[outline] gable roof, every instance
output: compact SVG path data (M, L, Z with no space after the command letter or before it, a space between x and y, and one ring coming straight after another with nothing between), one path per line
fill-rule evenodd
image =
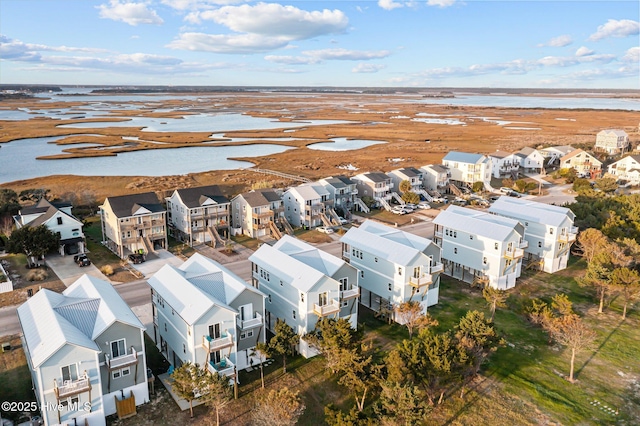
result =
M260 291L250 286L236 275L218 263L197 253L193 255L178 268L168 264L165 265L148 280L149 284L173 309L177 313L189 324L194 324L205 314L215 306L237 313L230 305L243 291L250 291L263 296Z
M467 163L476 164L481 163L487 159L483 154L460 152L454 151L450 151L443 159L442 161L449 161Z
M576 149L569 145L565 145L561 146L554 146L541 149L541 151L552 152L559 152L565 155L573 151L574 149Z
M20 210L18 217L22 218L29 215L41 214L29 222L21 224L24 226L36 227L40 225L44 224L58 213L67 217L78 223L80 226L83 223L73 216L59 209L65 207L69 207L68 203L51 203L43 198L36 204L32 206L29 206Z
M560 158L561 162L563 162L567 160L569 160L579 154L584 153L588 156L592 158L596 163L601 164L601 162L596 158L592 155L585 151L581 149L576 149Z
M320 180L326 183L326 184L338 189L340 188L344 188L350 185L355 185L356 183L349 178L345 176L341 175L342 176L330 177L322 179Z
M290 188L285 192L293 192L297 194L304 200L308 200L321 199L323 195L326 196L330 195L329 193L322 185L318 184L307 183L294 187Z
M164 212L165 208L160 203L155 193L151 192L134 194L106 198L105 203L106 205L108 203L116 217L120 218L134 216L141 208L151 213Z
M93 351L101 352L94 340L107 328L117 321L144 329L142 324L116 291L111 284L85 274L69 287L61 294L45 289L39 291L18 308L18 315L26 344L26 353L31 359L32 367L37 368L66 344L83 347Z
M495 152L488 154L490 157L499 158L499 159L508 157L514 154L512 153L511 153L499 150L496 150Z
M278 275L300 291L305 293L309 291L320 281L325 277L331 278L340 268L346 264L343 260L318 249L311 245L295 238L286 235L273 245L264 244L250 256L249 260Z
M599 135L603 134L604 135L609 134L613 134L619 137L621 136L623 137L627 137L628 135L624 130L616 129L605 129L607 130L602 130L597 134Z
M410 178L415 177L419 177L423 174L419 170L413 167L405 167L407 168L396 169L389 173L400 174Z
M213 204L229 204L229 199L223 195L219 185L210 185L206 186L180 189L174 190L178 195L186 207L191 208L201 207L206 204L208 200L213 201Z
M494 240L503 241L514 231L523 236L525 227L516 220L454 205L450 205L447 209L440 212L433 221L434 224L461 231L485 237Z
M431 169L438 173L446 173L448 172L448 168L442 165L438 164L430 164L432 165L423 166L422 169L426 171L429 169Z
M396 264L405 265L409 264L426 249L429 245L434 244L431 240L408 233L370 220L366 220L357 228L353 227L344 235L340 239L340 241L362 249L378 257L389 261Z
M489 212L523 221L554 226L560 226L568 218L572 224L575 219L575 214L568 208L517 198L505 196L500 196L497 201L492 204L488 210Z
M238 197L242 197L247 203L249 206L254 207L266 206L273 202L282 201L280 197L277 192L272 189L261 189L255 190L238 195Z
M357 180L370 180L370 181L378 183L385 182L391 179L389 176L382 172L368 172L353 177Z

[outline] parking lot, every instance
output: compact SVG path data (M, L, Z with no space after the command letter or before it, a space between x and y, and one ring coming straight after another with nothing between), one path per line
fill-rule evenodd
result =
M96 266L92 264L81 267L75 263L72 255L63 256L59 255L51 255L46 258L46 263L64 284L68 286L85 274L104 280L108 280L108 278L102 274Z

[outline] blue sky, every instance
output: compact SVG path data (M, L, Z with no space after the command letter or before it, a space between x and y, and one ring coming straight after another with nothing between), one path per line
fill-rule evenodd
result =
M257 2L242 0L0 0L0 83L29 84L332 86L592 88L640 89L640 2L636 1L508 1L446 0L406 1L402 0Z

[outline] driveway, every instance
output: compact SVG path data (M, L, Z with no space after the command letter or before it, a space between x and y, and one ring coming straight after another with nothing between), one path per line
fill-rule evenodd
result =
M129 264L143 274L146 279L156 273L164 264L169 264L178 267L184 263L182 259L163 249L159 249L157 253L149 257L144 263L138 264Z
M57 255L51 255L46 258L46 263L58 277L67 287L73 283L83 275L85 274L104 280L109 280L106 276L102 274L96 266L92 264L82 267L78 266L74 261L72 255L63 256Z

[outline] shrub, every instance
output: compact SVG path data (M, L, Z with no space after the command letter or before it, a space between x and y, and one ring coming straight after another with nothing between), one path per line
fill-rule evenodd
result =
M28 272L25 278L29 281L42 281L48 278L48 274L44 269L36 268L38 269L33 269Z
M101 267L100 270L105 276L110 276L114 274L114 270L112 266L110 265L105 265Z

